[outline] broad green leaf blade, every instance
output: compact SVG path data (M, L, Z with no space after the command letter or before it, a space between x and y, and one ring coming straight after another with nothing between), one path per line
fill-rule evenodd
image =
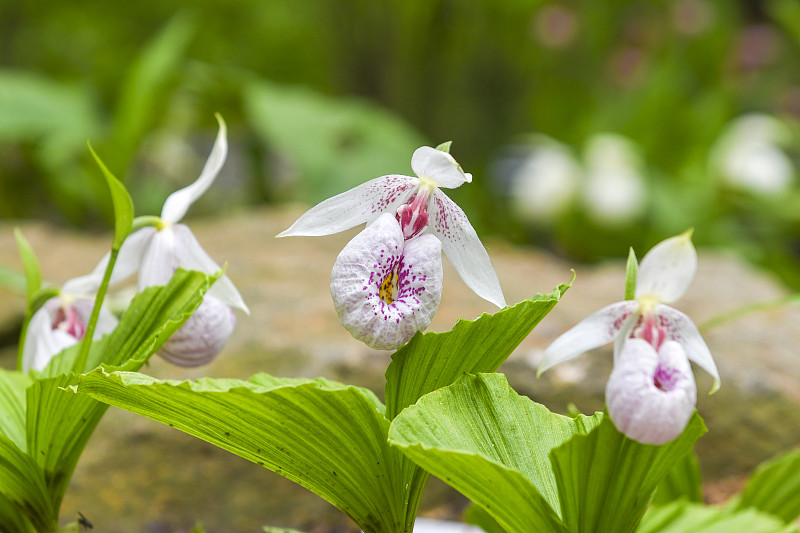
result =
M58 508L81 452L107 407L85 396L77 395L63 389L77 382L77 376L69 372L78 356L80 345L75 345L53 358L33 385L27 391L27 448L44 471L54 508ZM216 278L199 272L178 269L165 287L151 287L137 294L112 333L92 343L85 368L94 368L103 363L109 367L138 370L190 316L201 303L204 294Z
M53 509L58 509L80 455L94 430L108 407L85 396L77 396L63 389L74 383L77 378L71 374L63 374L56 377L36 380L27 391L27 421L28 433L27 448L30 455L44 473L48 493Z
M734 509L743 509L751 507L778 517L786 523L796 522L800 514L800 451L794 450L761 465L756 471L745 487L737 504Z
M696 411L684 432L675 440L660 446L642 444L627 438L616 429L610 418L604 417L603 422L590 434L577 436L552 452L553 469L558 486L564 521L571 531L591 531L597 533L623 533L633 531L649 504L656 488L676 462L689 452L696 441L707 429Z
M43 474L33 458L19 449L10 439L0 436L0 493L9 501L20 510L22 515L26 517L38 532L52 531L57 528L57 515L50 503ZM24 519L14 520L17 524L24 524ZM3 503L0 508L7 507Z
M15 503L7 497L0 491L0 524L3 524L3 533L37 533L35 528Z
M464 522L480 527L485 533L507 533L485 509L473 503L471 503L464 512Z
M450 332L416 334L409 343L396 352L386 373L386 397L387 418L392 419L408 406L413 404L423 395L451 384L464 373L479 373L495 371L543 318L549 313L570 286L570 284L560 284L551 294L539 295L493 314L484 314L473 321L459 320Z
M114 175L110 172L106 166L96 153L90 143L88 147L95 161L100 168L104 177L110 192L112 200L114 215L114 239L112 245L112 249L119 250L123 242L127 237L132 227L134 210L132 199L125 188Z
M682 501L678 501L665 506L653 506L644 516L635 533L731 533L735 532L758 533L784 533L797 532L797 527L785 524L773 516L759 512L752 508L732 513L720 508Z
M629 250L629 254L626 267L625 300L631 300L635 299L635 295L638 272L638 262L632 246Z
M703 502L702 489L702 478L699 463L696 456L693 452L689 452L684 457L677 461L663 481L659 484L653 500L654 504L663 505L679 499L699 503Z
M38 261L32 248L19 229L15 227L14 232L18 247L18 250L23 266L28 304L30 306L34 295L41 286L41 275Z
M402 412L393 422L389 434L390 443L398 447L420 466L451 485L484 509L508 532L521 533L533 531L566 531L560 519L559 496L549 457L551 451L575 435L587 433L603 416L569 418L551 413L543 406L515 393L502 374L465 375L452 385L428 394Z
M25 422L26 418L26 408L25 391L32 381L30 377L24 373L0 369L0 434L7 438L23 452L27 450Z
M122 372L107 373L98 369L81 377L77 391L97 399L172 426L265 467L309 489L342 510L367 533L392 533L410 530L411 524L406 522L406 507L411 489L403 475L407 470L405 457L387 445L388 422L383 415L383 407L370 391L324 380L280 379L264 375L254 376L250 381L202 379L195 382L160 381L141 374Z

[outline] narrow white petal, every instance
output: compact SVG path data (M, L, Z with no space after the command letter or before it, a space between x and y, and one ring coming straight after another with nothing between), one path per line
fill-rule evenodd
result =
M623 322L621 327L614 341L614 361L616 362L623 347L626 341L631 335L633 331L640 322L641 316L638 312L636 312L627 317Z
M220 352L233 332L236 321L235 317L230 307L212 296L206 295L202 304L180 329L173 334L159 350L159 355L174 365L186 367L193 367L207 364Z
M437 188L429 201L430 225L432 231L441 241L444 252L466 285L481 297L501 308L506 305L500 284L489 256L462 209Z
M452 188L456 188L466 182L471 182L472 177L470 173L465 173L461 167L449 153L429 147L425 146L417 149L412 156L411 166L413 171L421 178L425 178L434 181L439 187Z
M409 200L419 184L419 179L401 175L387 175L371 180L340 194L323 201L307 211L297 219L291 227L277 235L277 237L298 236L319 236L337 233L364 223L370 223L386 212L394 214L399 206Z
M190 185L171 194L167 199L162 209L161 219L169 223L175 223L181 220L189 208L210 186L216 178L226 159L228 146L226 136L226 124L218 114L219 131L211 152L198 179Z
M670 303L675 301L682 296L690 284L695 274L697 266L697 256L696 251L691 241L691 230L679 235L665 240L655 246L648 252L640 263L637 280L636 297L651 296L662 302Z
M610 342L615 339L626 324L626 320L637 312L639 304L634 299L615 303L605 307L586 318L556 339L545 351L537 372L537 376L556 364L569 360L587 351L601 346Z
M140 291L148 287L166 285L179 265L176 247L175 226L169 226L155 233L149 241L148 245L144 252L139 270L138 287Z
M688 362L681 346L673 341L665 341L657 354L652 345L641 339L634 338L626 341L609 379L606 390L606 400L609 416L619 430L630 438L646 444L660 445L677 438L683 431L695 408L696 400L696 385Z
M404 242L400 226L392 215L385 214L350 241L338 256L331 275L331 292L335 307L345 328L357 339L376 349L394 349L409 341L416 332L428 326L439 305L442 287L441 242L433 235L422 235ZM381 285L393 271L397 274L396 291L393 302L388 303L380 298Z
M110 287L124 280L135 273L139 268L150 239L156 231L154 227L145 227L129 235L124 242L119 252L109 284ZM111 254L106 253L91 273L65 282L62 288L63 292L76 295L90 295L96 292L101 283Z
M211 274L221 270L219 266L202 248L187 225L178 224L173 227L176 240L176 251L178 266L185 269L196 270ZM207 294L220 300L231 307L239 309L249 314L249 310L235 286L227 275L223 275L212 285Z
M30 320L26 334L23 352L22 367L23 372L31 369L42 370L53 356L58 353L60 344L53 336L52 321L52 315L60 305L61 299L57 297L49 300L38 310L34 314Z
M687 358L696 363L714 378L714 382L710 394L716 392L720 386L720 376L713 358L697 327L687 315L675 309L659 303L655 308L655 314L659 317L660 325L666 329L669 338L681 344L686 353Z

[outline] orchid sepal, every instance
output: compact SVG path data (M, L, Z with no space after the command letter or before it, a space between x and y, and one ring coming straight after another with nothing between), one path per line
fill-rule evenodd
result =
M666 239L655 246L646 254L639 265L636 288L636 298L651 297L661 302L672 303L683 295L694 277L697 267L697 256L696 251L691 241L692 230L690 229L680 235Z

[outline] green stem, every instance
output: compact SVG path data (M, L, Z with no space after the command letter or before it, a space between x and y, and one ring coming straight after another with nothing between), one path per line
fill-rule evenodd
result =
M97 292L90 320L87 325L84 337L82 341L79 355L72 369L82 374L88 357L88 353L99 316L100 310L110 281L111 275L119 253L119 248L112 248L109 259L102 282Z
M709 330L725 324L739 319L750 314L779 308L785 305L797 302L800 302L800 294L794 294L774 300L749 304L725 313L715 316L701 324L699 328L701 332L705 332Z

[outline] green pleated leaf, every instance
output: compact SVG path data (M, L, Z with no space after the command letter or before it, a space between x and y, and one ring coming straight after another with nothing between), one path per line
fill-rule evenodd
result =
M795 522L800 516L800 451L794 450L761 465L756 471L743 490L737 504L734 509L754 508L760 511L777 516L786 523Z
M484 508L472 503L466 508L464 515L464 522L480 527L485 533L506 533L506 530L500 526L497 522Z
M80 345L75 345L53 358L35 382L27 390L27 449L43 471L54 509L58 509L76 464L85 445L108 406L83 395L76 395L64 389L77 382L78 377L70 371L79 353ZM216 278L199 272L178 269L166 286L147 288L135 297L112 333L91 344L85 369L95 368L102 363L110 368L139 369L191 315L202 302L203 296Z
M57 515L53 511L46 487L43 473L32 457L21 450L8 438L0 435L0 492L6 501L0 503L0 511L16 516L8 516L9 521L13 523L16 531L26 531L24 526L27 519L37 532L49 531L54 530L57 525ZM12 512L13 507L17 509L17 513ZM0 526L5 526L5 519ZM4 518L0 512L0 519Z
M579 416L574 419L551 413L545 407L519 395L508 386L505 376L498 374L466 375L452 385L428 394L402 412L393 422L389 434L390 444L397 446L423 468L451 485L484 509L505 531L523 533L533 531L567 531L560 519L560 507L556 481L550 462L550 452L577 434L585 434L598 424L602 417L599 413L591 417Z
M0 434L10 440L18 448L23 451L27 450L26 441L26 418L25 391L32 381L30 377L24 373L0 369Z
M423 395L450 384L463 374L494 372L552 309L570 286L571 282L557 286L551 294L539 295L493 314L484 314L473 321L459 320L450 332L416 334L411 341L395 353L386 374L386 388L385 392L387 417L391 420L405 408L413 404Z
M88 147L94 159L100 168L109 189L112 199L114 216L115 220L114 227L114 237L112 249L119 250L123 242L130 232L133 220L134 209L132 200L124 186L118 180L108 169L89 143Z
M663 481L659 484L653 500L654 504L663 505L682 498L687 501L701 503L703 499L702 494L702 478L699 463L695 454L691 452L676 462Z
M797 526L788 525L773 516L759 512L755 509L751 508L736 512L730 512L720 508L682 501L678 501L667 505L652 507L643 517L635 533L784 533L797 532Z
M695 412L684 431L677 439L660 446L641 444L626 437L616 429L610 418L606 417L596 429L587 435L577 436L564 445L554 450L552 456L553 468L560 496L563 519L571 531L622 533L633 531L646 510L656 488L677 461L686 455L699 437L707 431L700 416Z
M2 532L7 533L37 533L33 524L27 519L25 515L17 505L0 491L0 522L3 526Z
M219 379L202 379L195 382L160 381L141 374L125 372L108 372L98 369L81 377L77 390L99 400L167 424L263 466L309 489L339 508L368 533L392 533L411 530L407 506L410 491L407 460L398 452L387 445L388 422L383 414L383 407L371 391L324 380L281 379L261 374L247 381Z

